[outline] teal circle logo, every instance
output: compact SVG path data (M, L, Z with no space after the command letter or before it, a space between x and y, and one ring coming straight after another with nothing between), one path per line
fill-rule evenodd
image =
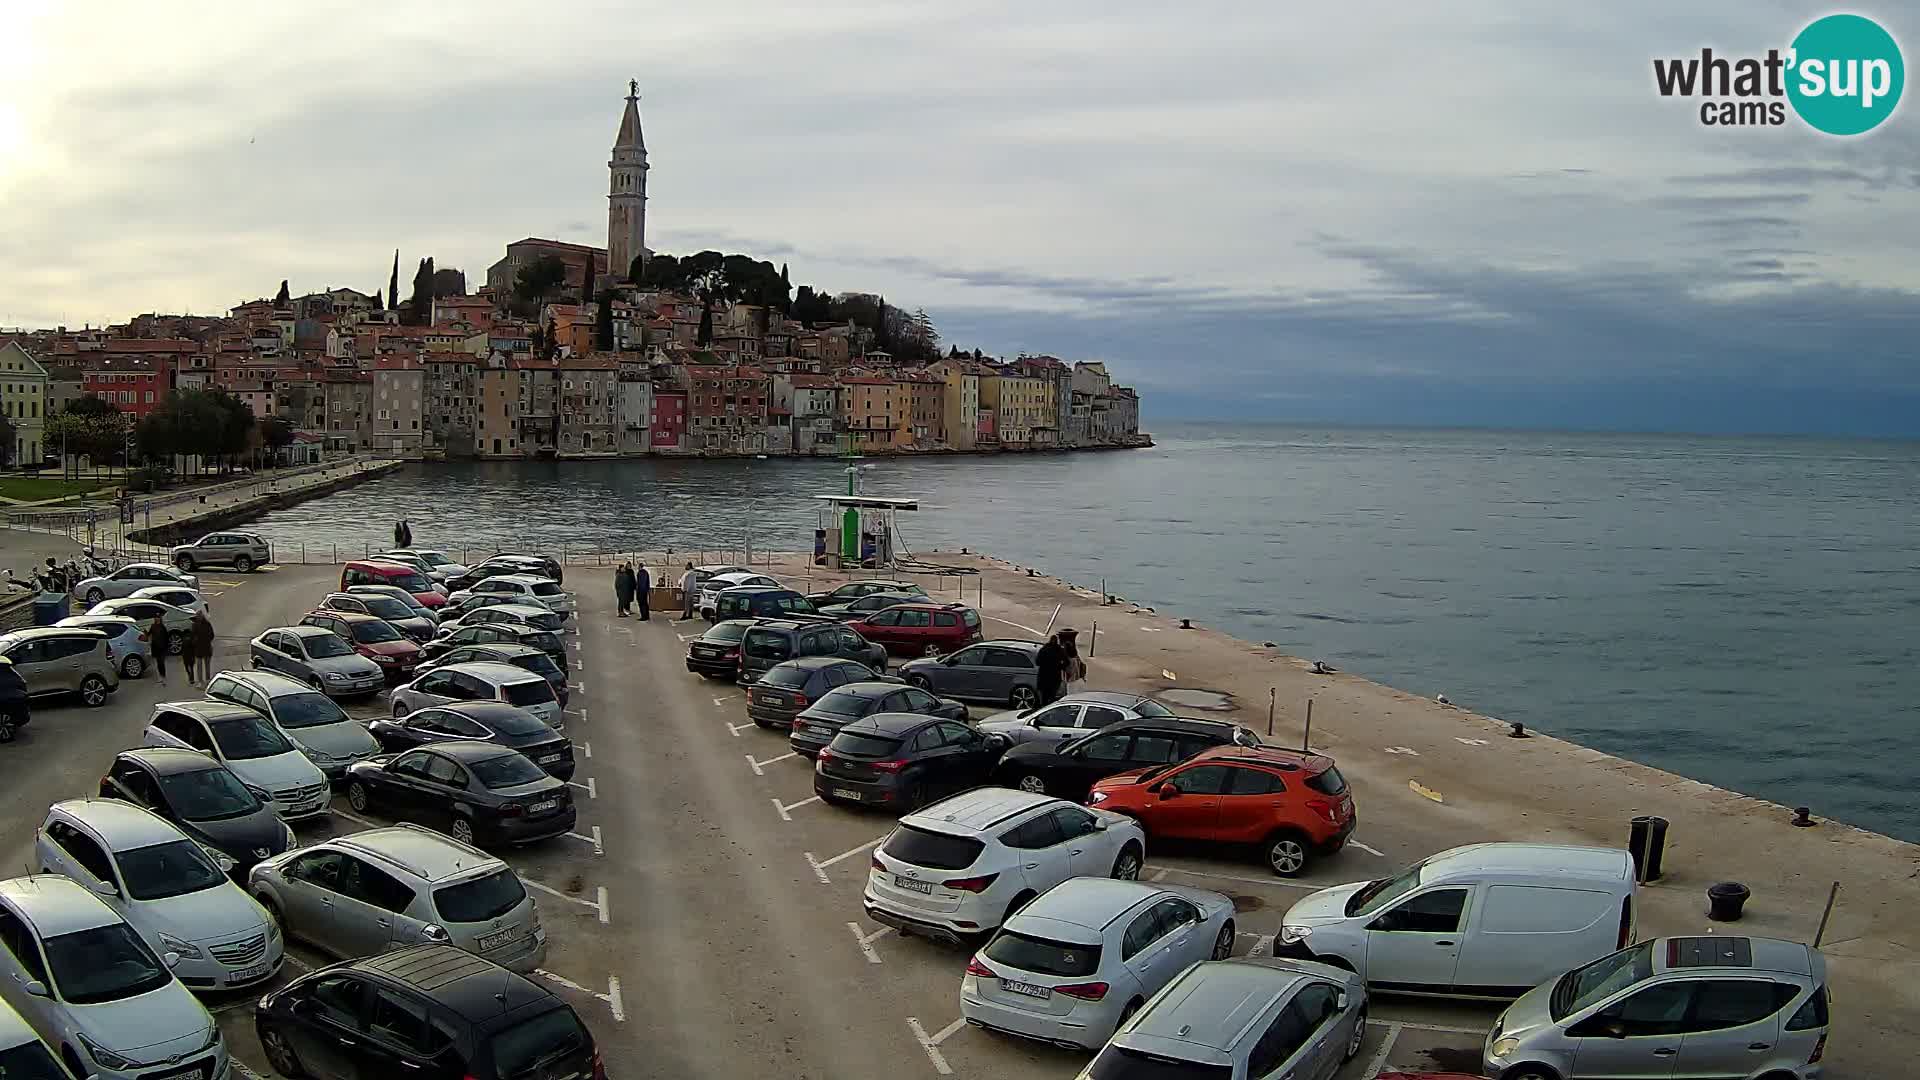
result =
M1898 105L1904 86L1904 66L1899 46L1891 35L1875 21L1858 15L1838 14L1822 17L1803 28L1791 43L1791 74L1786 92L1795 111L1808 125L1830 135L1851 136L1871 131L1889 117Z

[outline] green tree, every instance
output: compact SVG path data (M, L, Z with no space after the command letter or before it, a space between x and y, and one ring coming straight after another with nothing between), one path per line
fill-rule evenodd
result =
M274 302L276 307L281 308L286 308L290 303L289 281L284 278L280 285Z
M698 347L704 348L711 343L713 335L712 309L710 304L703 303L696 341Z
M603 351L612 351L615 347L611 292L603 292L598 296L595 323L595 347Z
M260 439L263 446L272 452L273 460L277 463L281 452L294 441L294 427L291 422L280 416L272 416L261 422L259 426Z
M554 255L545 255L522 267L516 276L513 292L518 299L536 304L542 303L566 283L568 269L564 260Z
M16 428L13 422L4 416L0 416L0 465L8 465L13 464L15 449Z
M398 310L399 306L397 290L398 284L399 250L396 248L394 255L387 293L387 309L392 310Z
M466 281L464 272L456 268L437 268L432 275L432 296L439 298L466 295Z
M430 256L419 261L412 283L412 294L409 299L406 320L410 325L422 326L430 324L432 313L433 285L433 261Z

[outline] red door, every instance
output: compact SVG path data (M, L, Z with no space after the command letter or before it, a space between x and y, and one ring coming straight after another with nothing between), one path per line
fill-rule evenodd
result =
M1199 839L1213 839L1222 799L1221 794L1227 780L1228 767L1219 765L1194 765L1163 776L1158 792L1149 792L1142 815L1149 832L1156 837Z
M871 614L866 619L857 621L856 629L870 641L881 644L891 652L900 651L898 620L899 613L891 609Z
M1283 780L1278 776L1259 769L1232 767L1221 799L1216 838L1224 842L1257 843L1286 819L1288 794Z
M918 657L926 654L932 631L930 613L920 609L903 609L898 612L898 630L900 637L900 655Z

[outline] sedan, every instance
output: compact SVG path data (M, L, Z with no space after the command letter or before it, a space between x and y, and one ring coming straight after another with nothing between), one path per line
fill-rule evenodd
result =
M1229 958L1235 939L1234 904L1226 895L1194 888L1085 877L1056 886L1011 916L967 965L961 984L961 1013L969 1022L993 1030L1093 1050L1101 1048L1127 1018L1193 963Z
M1249 729L1222 721L1171 718L1124 722L1064 743L1057 740L1032 741L1011 747L996 767L996 782L1028 791L1079 801L1086 799L1094 782L1105 777L1184 760L1207 748L1232 743L1250 747L1260 746L1259 737Z
M130 597L104 600L94 605L83 614L90 616L118 615L134 619L144 628L151 624L154 618L159 617L167 634L166 649L170 655L180 655L193 625L193 612L156 600ZM158 648L158 643L149 642L149 649Z
M487 644L520 644L539 649L559 668L567 663L565 647L557 632L512 623L483 623L470 626L455 627L421 646L423 656L429 659L438 659L461 646Z
M432 743L464 740L485 742L516 749L553 776L566 781L576 772L572 743L547 724L523 709L497 702L472 702L422 708L400 717L375 719L368 723L368 729L387 752L396 753Z
M328 628L304 626L271 628L249 641L249 664L255 669L272 671L313 687L330 696L351 697L376 693L384 683L385 675L382 666L355 651L347 642Z
M1151 698L1136 694L1092 691L1068 695L1045 707L1031 707L994 714L980 721L981 730L1004 735L1015 745L1038 741L1060 742L1082 737L1092 731L1127 720L1172 718L1176 715Z
M863 663L831 656L816 656L784 661L769 669L747 688L747 716L761 728L789 729L795 716L832 689L851 683L876 680L878 674Z
M911 683L933 692L966 700L1009 705L1016 710L1030 709L1039 702L1037 653L1041 644L1025 640L1005 639L982 642L939 657L925 657L906 661L900 668L900 675Z
M411 640L419 644L430 639L438 632L440 624L435 618L390 596L335 592L327 595L320 604L321 609L368 615L384 620Z
M382 555L411 555L425 563L430 576L439 581L468 573L469 567L454 561L442 551L434 549L414 549L397 549Z
M844 621L852 621L903 603L922 602L928 599L922 594L878 592L868 594L843 603L821 606L818 610L820 614Z
M813 787L823 802L880 805L910 811L944 796L983 785L1004 746L999 740L984 736L963 723L916 714L881 713L844 725L828 746L817 753Z
M315 610L300 619L301 625L317 627L330 631L348 643L357 653L379 665L389 682L403 682L410 678L421 657L420 648L390 624L375 617L328 610Z
M535 646L506 642L459 645L420 665L415 674L423 675L437 668L456 664L489 662L508 663L547 678L560 705L564 708L568 702L567 675L546 652Z
M790 722L789 748L803 756L811 757L828 744L844 724L879 713L911 713L965 723L968 719L967 707L960 702L939 698L920 689L889 680L875 679L870 681L851 683L832 690L796 715Z
M742 641L747 630L755 620L741 619L719 622L689 644L685 661L687 669L709 679L736 680L740 669Z
M516 750L484 742L449 741L391 756L385 755L349 766L347 796L355 811L363 813L376 808L402 819L434 823L454 839L470 844L531 842L572 831L577 816L567 783L553 777Z
M237 776L220 763L197 751L167 748L145 748L120 752L99 785L100 797L123 799L153 811L216 853L216 864L236 880L242 880L256 862L289 849L296 841L293 833L266 802L256 797Z
M193 574L180 572L169 566L158 563L131 563L110 574L86 578L77 583L72 593L91 606L104 600L127 597L140 588L168 585L199 589L200 580Z
M210 614L210 607L203 595L197 590L183 586L171 585L145 587L132 593L130 598L156 600L194 613Z
M467 615L482 608L507 606L515 604L532 607L545 608L545 604L529 596L516 597L511 595L491 593L469 593L457 601L451 601L439 608L435 615L443 628L460 623Z
M517 600L513 603L484 605L461 616L456 623L443 625L469 626L491 623L507 623L527 626L558 633L564 625L564 616L542 604L529 604Z
M873 593L883 593L925 596L925 589L917 583L894 580L876 580L870 579L848 582L828 591L811 594L806 597L817 607L824 608L830 605L843 605Z

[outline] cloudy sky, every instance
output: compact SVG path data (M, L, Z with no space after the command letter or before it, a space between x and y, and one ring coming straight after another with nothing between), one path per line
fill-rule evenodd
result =
M528 234L604 244L605 163L628 77L640 79L651 164L649 246L672 253L715 247L790 263L795 283L884 292L892 304L926 308L950 341L995 352L1103 359L1146 394L1148 422L1184 417L1919 435L1920 115L1910 103L1872 135L1844 142L1789 127L1715 130L1652 90L1652 57L1779 48L1827 6L1754 0L1599 5L1359 2L1327 5L851 0L713 5L390 3L366 12L254 4L12 0L0 7L0 326L115 321L145 310L212 312L276 289L383 285L396 246L406 275L424 254L480 280L506 242ZM1920 42L1920 14L1891 7L1859 9Z

